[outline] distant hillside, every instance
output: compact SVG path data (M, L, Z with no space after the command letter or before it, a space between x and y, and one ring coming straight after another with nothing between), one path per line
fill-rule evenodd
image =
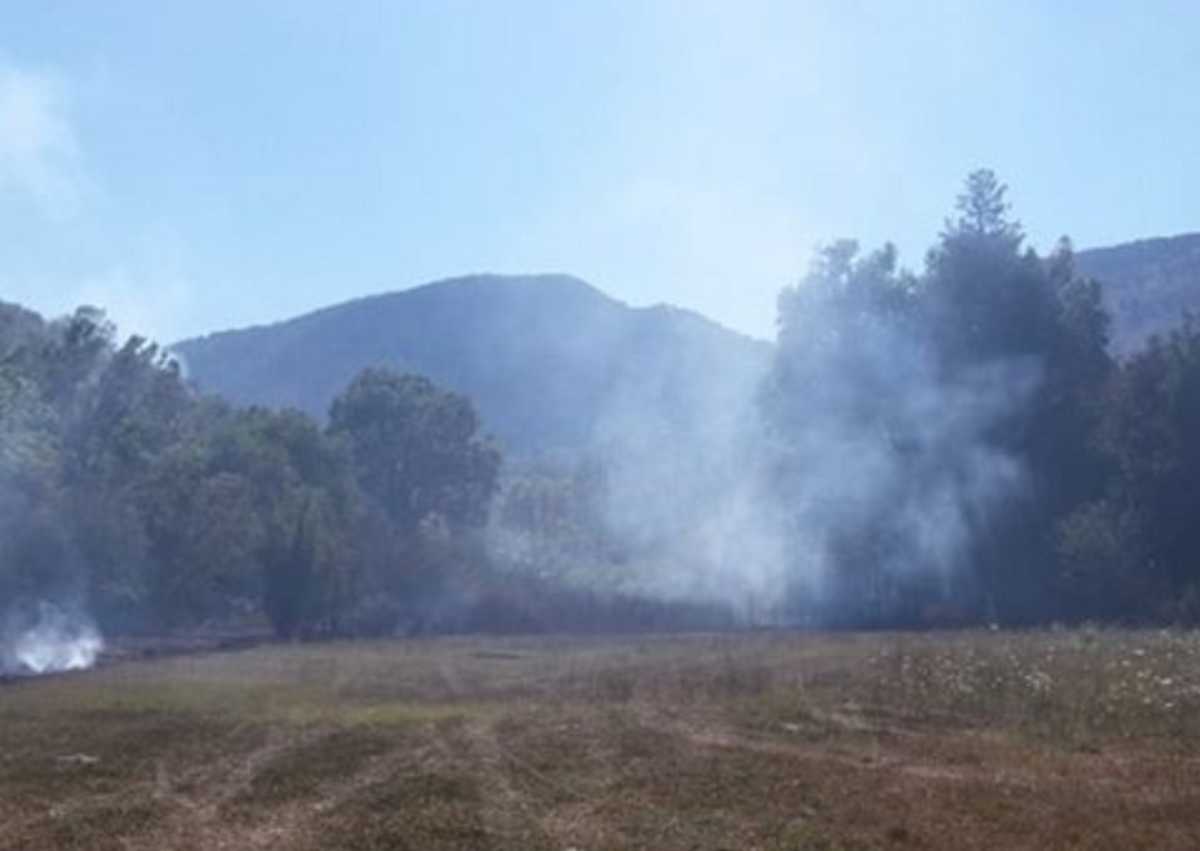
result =
M42 330L43 320L38 314L18 305L0 300L0 360L12 351L23 345L35 340Z
M273 325L225 332L181 342L170 347L184 357L191 377L201 388L240 403L293 406L323 418L333 397L365 366L385 364L424 375L475 400L487 428L513 450L522 452L579 447L601 436L614 418L629 416L632 411L661 422L685 426L716 414L727 414L750 397L770 357L771 346L727 330L694 313L667 307L631 308L577 279L562 275L518 277L483 275L436 282L409 290L355 300Z
M1200 234L1188 234L1174 237L1150 239L1083 251L1077 255L1078 270L1104 282L1107 302L1114 318L1114 346L1117 352L1126 353L1140 346L1153 333L1167 331L1179 322L1184 310L1200 311Z

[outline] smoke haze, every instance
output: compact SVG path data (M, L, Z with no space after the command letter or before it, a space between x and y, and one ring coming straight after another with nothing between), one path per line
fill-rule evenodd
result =
M999 440L1040 387L1042 367L1036 357L1025 356L946 366L915 313L904 305L905 281L895 276L894 254L885 253L854 262L852 248L844 270L822 266L781 298L781 336L773 358L735 363L697 346L689 363L633 361L640 380L623 384L632 391L611 396L596 425L589 457L600 467L598 515L622 590L658 599L724 605L747 623L820 622L877 617L915 584L923 584L922 600L955 605L971 585L972 550L992 520L1023 500L1030 487L1024 463ZM875 296L901 299L892 313L866 303ZM553 528L541 528L534 535L554 536Z
M63 607L43 601L27 609L13 609L5 616L0 634L0 674L13 675L27 675L87 669L93 666L104 648L104 641L94 623L85 614L70 607Z

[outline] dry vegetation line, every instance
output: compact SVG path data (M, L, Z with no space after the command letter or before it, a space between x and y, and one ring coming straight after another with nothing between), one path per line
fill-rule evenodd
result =
M668 735L676 735L699 747L746 751L804 761L840 765L854 770L889 773L916 779L955 784L977 784L1036 792L1049 786L1101 788L1151 805L1171 800L1171 796L1142 784L1133 768L1135 759L1117 754L1066 754L1038 749L1038 767L1016 764L1011 740L1003 737L993 741L987 732L929 733L896 727L878 726L842 712L808 712L812 717L822 719L840 732L871 733L875 738L868 744L839 739L836 748L827 743L804 744L751 735L708 721L697 723L644 709L638 714L642 722ZM1200 765L1200 758L1178 756L1154 758L1144 754L1136 760L1145 768L1157 764L1160 770L1150 774L1165 774L1166 769ZM988 752L989 756L965 762L945 763L946 752L959 749L964 753ZM938 752L920 753L936 740L942 747ZM1003 749L1005 757L991 752L994 746ZM1046 762L1057 765L1049 771Z
M481 795L480 816L488 833L500 837L516 838L533 833L540 833L546 828L545 809L533 796L522 793L513 781L515 773L531 779L558 796L584 801L588 796L560 781L551 778L518 757L514 752L503 745L497 728L502 718L488 713L468 720L456 729L462 733L461 741L452 740L443 729L434 740L450 761L465 761L465 766L479 781ZM438 677L454 700L465 700L468 696L459 673L449 659L442 659L438 666Z
M539 821L535 803L519 792L510 780L510 766L514 764L514 757L504 751L498 740L493 719L470 720L464 727L465 741L470 763L474 765L483 797L480 809L480 815L489 834L505 837L515 837L524 833L523 827L538 827Z
M739 750L807 762L834 763L854 770L891 772L920 779L956 783L977 782L1033 789L1048 779L1033 772L965 765L950 765L915 761L910 755L887 753L887 743L900 741L919 742L922 734L909 730L882 728L841 712L809 713L843 732L872 733L875 737L868 747L840 741L836 749L825 743L806 744L767 738L761 735L750 735L725 726L719 727L710 720L697 722L666 714L648 705L642 705L636 714L640 723L665 735L678 737L697 747L709 749Z
M161 758L156 762L153 799L170 804L171 814L163 825L153 831L140 842L126 841L126 847L132 851L140 848L160 849L183 838L202 847L226 847L231 840L236 840L237 847L248 848L269 847L288 837L296 836L300 813L291 808L275 812L269 824L253 828L234 825L223 813L224 807L246 793L263 768L290 751L316 741L327 733L319 728L294 728L269 726L263 744L241 757L231 757L172 778L166 764ZM180 787L199 790L198 796L181 791ZM241 733L242 728L235 728L227 735L232 738Z
M330 787L323 790L320 800L310 805L306 810L314 816L334 810L345 804L354 800L364 791L388 782L394 779L402 767L408 764L414 759L421 761L433 748L428 746L420 748L414 753L403 746L399 746L370 758L362 769Z
M171 818L142 841L125 843L128 849L161 849L181 840L200 848L275 848L300 846L305 838L312 836L311 823L325 813L353 800L364 790L392 779L400 768L415 755L403 745L370 758L362 769L322 787L317 802L305 798L271 806L267 820L240 824L228 817L225 807L247 793L263 769L292 752L302 749L336 733L337 729L322 725L297 729L275 726L269 728L266 742L242 758L202 769L181 783L172 783L161 759L156 768L156 798L170 803L174 810ZM178 785L209 790L198 798L176 791Z
M495 719L484 716L470 719L458 728L464 734L461 743L448 736L448 730L443 727L438 728L434 742L450 764L463 762L478 779L483 800L480 806L480 817L489 833L500 836L519 836L522 824L536 824L536 818L531 811L531 805L515 788L508 778L507 766L513 759L501 748L495 729ZM437 675L453 701L467 700L468 693L451 658L443 658L438 661Z

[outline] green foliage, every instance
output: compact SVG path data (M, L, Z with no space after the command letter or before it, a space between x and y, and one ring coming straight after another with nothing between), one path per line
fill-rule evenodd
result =
M1018 247L1023 237L1019 223L1008 218L1011 206L1005 199L1008 187L1000 182L991 169L977 169L967 176L963 192L956 198L957 220L947 220L942 247L963 238L998 243L1014 250Z
M1104 492L1106 465L1094 441L1112 363L1106 350L1108 323L1098 285L1075 275L1070 244L1064 240L1048 260L1022 248L1022 229L1010 216L1004 187L991 171L969 174L956 210L919 277L898 271L891 246L859 259L855 242L843 241L823 250L806 280L781 294L777 357L762 395L762 409L776 436L776 495L791 511L797 574L804 575L815 558L820 565L820 616L847 623L948 622L994 617L1028 623L1062 615L1054 524ZM813 596L812 583L801 583L797 593Z
M489 531L491 547L498 561L520 573L584 587L615 587L614 567L623 560L625 547L605 522L604 503L608 497L607 484L602 465L593 462L556 460L552 463L508 465L497 497Z
M495 487L500 458L498 450L478 438L479 421L469 399L440 390L425 377L400 374L382 367L363 370L331 406L330 435L347 438L354 461L356 474L365 491L404 531L415 531L423 522L442 522L455 529L480 526L486 519L487 506Z
M1147 347L1122 363L1109 387L1100 434L1102 448L1114 471L1105 496L1081 509L1064 524L1061 541L1068 566L1081 594L1102 597L1105 590L1119 592L1125 604L1119 612L1126 617L1194 621L1199 613L1193 603L1200 585L1197 555L1200 551L1200 527L1196 523L1197 496L1200 492L1200 349L1200 328L1190 317L1166 338L1152 337Z
M1021 623L1084 619L1194 622L1200 618L1200 527L1195 521L1200 475L1200 328L1192 319L1117 363L1110 354L1110 321L1101 284L1079 273L1069 240L1044 258L1027 248L996 175L973 171L920 275L900 269L892 245L864 255L848 240L820 251L807 278L779 295L779 342L758 402L768 428L746 457L769 458L770 527L779 515L791 615L845 624L957 624L985 619ZM481 433L474 402L423 377L382 368L363 369L332 402L327 429L302 411L236 407L194 394L170 355L140 337L119 342L101 310L87 307L54 322L0 303L0 600L20 605L47 598L81 601L110 629L165 629L245 619L266 621L283 638L450 628L517 629L719 623L720 613L621 596L658 540L616 528L607 518L613 472L578 455L565 464L527 464L500 478L501 453ZM623 313L574 282L561 282L558 320L586 323L586 346L622 352L621 367L539 343L497 359L485 336L460 335L480 376L490 408L507 408L505 423L569 442L592 430L596 399L606 395L665 404L662 429L682 428L715 412L690 399L683 372L706 373L728 355L749 375L763 351L728 347L714 330L685 316L649 314L638 328L624 328ZM545 392L546 421L530 426L532 381L513 390L512 373L560 356L573 364ZM512 326L541 321L516 289L490 291L491 315L513 307ZM662 321L686 344L673 360L647 342ZM435 362L463 354L427 333L421 352ZM464 318L426 291L422 308ZM484 532L505 568L497 571L483 545ZM327 390L333 372L312 373ZM644 364L672 363L637 377Z
M478 435L479 419L468 399L440 389L428 379L374 367L361 372L331 406L328 434L348 449L354 474L366 499L365 529L375 530L363 536L370 543L362 555L362 581L368 590L356 618L371 630L423 629L443 617L454 578L470 571L483 557L466 543L479 533L487 519L501 461L498 450Z
M0 304L0 599L11 602L66 598L91 608L107 630L164 629L264 616L282 637L343 633L361 625L364 606L439 584L460 536L483 523L497 474L500 454L474 436L479 422L468 400L440 391L425 379L367 373L348 390L329 435L306 415L293 410L239 409L194 396L171 357L139 337L117 345L112 327L98 310L83 308L67 319L46 323L33 314ZM407 601L389 599L382 606L394 614L374 626L391 631Z

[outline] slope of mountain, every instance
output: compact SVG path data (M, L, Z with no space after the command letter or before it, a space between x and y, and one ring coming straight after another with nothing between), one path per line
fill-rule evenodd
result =
M515 277L482 275L442 281L404 291L354 300L273 325L224 332L180 342L170 348L183 356L190 376L202 390L217 393L236 403L296 407L323 418L333 397L364 367L385 364L424 375L475 400L487 430L518 452L581 447L602 434L607 423L632 411L676 425L730 411L750 397L770 358L771 346L728 330L696 314L668 307L631 308L577 279L561 275Z
M1142 345L1151 334L1167 332L1180 321L1185 310L1200 311L1200 234L1187 234L1173 237L1149 239L1078 252L1076 259L1079 271L1104 283L1107 304L1113 316L1113 341L1116 352L1128 353Z

